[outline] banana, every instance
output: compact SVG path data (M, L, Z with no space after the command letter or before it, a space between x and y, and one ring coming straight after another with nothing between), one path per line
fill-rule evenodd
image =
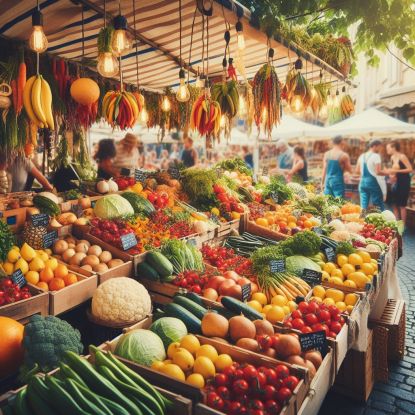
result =
M32 106L31 95L32 90L34 82L36 81L36 76L31 76L27 81L24 88L23 95L23 102L25 110L29 118L36 126L37 127L43 128L43 123L39 120L35 114Z
M42 122L44 126L47 126L47 123L45 114L42 107L41 92L41 76L37 76L33 84L32 90L31 93L31 100L34 112L37 118Z
M50 87L46 80L41 76L40 75L41 81L41 99L42 105L48 126L49 129L54 130L54 120L52 110L52 95Z
M126 95L127 98L130 104L133 111L133 115L134 119L133 123L135 124L136 120L137 121L139 114L139 110L137 102L135 96L127 92Z

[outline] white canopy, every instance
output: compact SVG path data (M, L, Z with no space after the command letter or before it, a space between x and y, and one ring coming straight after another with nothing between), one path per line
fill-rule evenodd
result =
M333 136L340 134L343 136L366 136L370 137L379 136L379 137L390 136L394 134L406 134L411 133L415 135L415 124L411 124L403 122L380 111L374 108L371 108L363 112L353 116L343 121L326 128L326 132Z

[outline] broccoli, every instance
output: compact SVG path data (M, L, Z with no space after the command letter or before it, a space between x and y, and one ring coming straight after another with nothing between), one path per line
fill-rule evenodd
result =
M320 251L321 239L317 234L308 230L306 230L301 232L297 233L291 238L286 240L279 245L283 251L286 256L294 255L300 255L310 257L316 255Z
M342 254L348 256L356 251L351 243L347 242L338 242L336 249L336 254Z
M38 315L32 316L29 322L25 327L23 341L23 347L25 351L24 358L24 365L21 369L21 379L24 380L28 373L37 366L41 372L48 372L58 367L63 357L65 352L69 350L79 354L83 353L83 347L81 340L80 332L72 327L69 323L56 317L52 316L43 317Z

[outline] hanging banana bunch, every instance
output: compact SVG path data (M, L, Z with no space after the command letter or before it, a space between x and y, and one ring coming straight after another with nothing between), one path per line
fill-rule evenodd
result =
M25 85L23 93L23 102L25 110L31 122L32 122L39 128L47 128L54 131L54 120L52 110L52 95L50 87L46 80L40 75L34 75L28 79Z

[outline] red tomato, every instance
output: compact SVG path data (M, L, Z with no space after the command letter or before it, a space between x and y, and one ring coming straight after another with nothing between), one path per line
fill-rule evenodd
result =
M282 407L281 406L277 401L273 400L267 400L264 405L266 411L270 414L277 414L281 411Z
M215 375L214 382L216 386L226 386L229 384L229 380L228 376L224 373L219 373Z
M241 403L237 401L234 401L230 403L229 407L229 411L230 411L232 415L239 415L241 412L242 405Z
M279 334L274 334L276 335L271 336L272 342L272 347L275 349L279 342Z
M294 329L301 330L304 326L305 324L303 319L299 318L294 318L292 322L292 326Z
M308 312L311 313L316 314L320 308L319 304L317 302L313 301L311 301L308 305Z
M246 393L249 389L249 385L247 381L243 379L239 379L235 381L234 380L232 387L234 393L240 395Z
M246 381L250 381L256 378L258 374L257 370L256 369L253 365L247 365L243 370L244 378Z
M230 398L230 393L229 389L225 386L219 386L216 390L216 392L223 400L228 401Z
M331 323L329 327L331 331L337 334L338 333L339 333L342 327L342 324L341 326L340 322L335 321Z
M295 376L291 376L293 375L286 377L283 381L282 386L285 387L289 388L292 391L294 391L297 386L299 382L299 379Z
M278 365L275 367L275 371L278 379L283 379L289 376L290 374L289 368L285 365Z
M305 315L304 319L307 324L311 326L311 325L316 324L318 323L318 319L317 317L314 313L310 313L310 314Z
M275 385L278 379L277 372L272 368L267 368L266 372L267 380L268 384Z
M218 394L214 392L210 392L207 397L207 405L215 409L222 409L224 405L224 403L222 399L220 398Z
M257 340L261 349L261 350L265 351L271 348L273 344L273 340L271 337L271 336L266 335L262 335L257 337Z
M300 310L302 314L307 314L309 311L309 304L307 302L303 301L298 304L298 310Z
M257 399L255 400L253 400L249 403L250 409L259 410L263 410L264 406L261 400Z
M337 334L333 332L329 332L328 336L326 337L335 338L336 338Z
M264 399L269 400L271 400L275 398L276 394L276 389L273 385L269 385L269 384L265 386L263 390Z
M329 311L325 310L320 310L317 316L320 322L329 322L331 320L331 316Z
M319 324L315 324L311 327L313 332L324 331L324 328L322 324L318 323Z
M281 403L285 403L292 395L292 393L290 389L286 387L281 387L277 392L277 400Z
M291 315L292 319L301 318L303 317L301 311L297 309L298 310L294 310Z
M305 334L310 333L314 332L313 331L312 328L308 326L304 326L301 330L301 332Z

